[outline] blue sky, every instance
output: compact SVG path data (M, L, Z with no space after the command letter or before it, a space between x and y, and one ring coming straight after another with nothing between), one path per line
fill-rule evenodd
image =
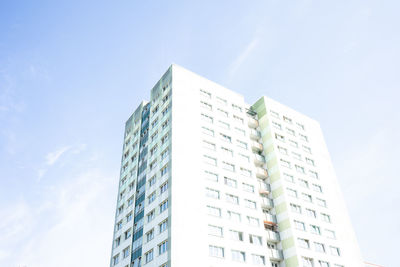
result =
M365 260L388 266L400 266L397 254L397 241L400 237L398 204L400 200L397 156L400 149L398 140L399 124L400 34L399 1L317 1L309 0L287 1L146 1L120 1L1 1L0 9L0 266L62 266L107 266L109 261L124 122L142 99L148 99L150 90L171 63L176 63L244 95L250 104L264 94L320 121L359 242Z

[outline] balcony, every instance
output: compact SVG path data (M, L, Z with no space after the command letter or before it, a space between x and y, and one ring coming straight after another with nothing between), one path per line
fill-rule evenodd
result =
M261 166L266 163L265 158L263 155L255 154L254 160L254 164L257 166Z
M250 138L254 140L259 140L261 136L260 132L254 129L251 129L250 132Z
M266 230L267 236L267 240L271 242L275 242L276 243L280 241L280 238L279 233L271 230Z
M265 214L264 223L269 224L271 224L276 225L277 223L276 216L268 213L263 213Z
M273 203L271 199L264 197L262 197L262 199L261 204L262 208L266 208L269 209L273 207Z
M271 191L270 186L269 184L260 182L259 184L260 186L259 193L262 195L266 195L270 194Z
M263 149L263 145L260 143L256 141L253 141L252 143L251 141L251 145L253 152L261 152Z
M271 260L282 261L283 259L283 254L281 250L276 249L268 248L268 253L269 257Z
M268 178L268 174L267 170L266 170L262 168L257 168L256 175L259 178L264 179Z
M247 118L249 119L248 121L248 125L250 128L254 128L254 129L258 127L259 124L257 120L252 118Z

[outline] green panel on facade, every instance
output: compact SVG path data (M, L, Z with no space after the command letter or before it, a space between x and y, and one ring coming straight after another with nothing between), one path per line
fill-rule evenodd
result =
M290 228L290 221L291 220L287 219L283 221L279 223L278 222L279 231L281 232L285 230Z
M281 241L282 242L282 246L283 250L289 249L290 248L294 246L295 245L293 236L288 238Z
M277 214L279 214L284 212L288 209L287 208L286 202L282 202L284 203L280 203L280 204L275 206L276 215Z
M278 189L272 191L273 197L276 198L282 195L283 193L283 189L284 188L281 187L277 188Z
M285 259L285 266L288 267L298 267L299 265L298 261L297 256L293 256L287 259Z
M276 173L270 176L270 178L272 183L280 179L280 177L279 173ZM272 168L269 166L268 164L268 168Z

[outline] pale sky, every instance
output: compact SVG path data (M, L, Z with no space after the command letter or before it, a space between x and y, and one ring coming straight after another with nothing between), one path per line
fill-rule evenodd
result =
M308 0L220 1L5 1L0 2L0 266L9 267L96 267L109 265L123 136L124 123L142 99L148 99L152 88L171 63L176 63L245 96L249 104L264 94L318 120L323 130L364 259L388 267L400 266L397 247L400 236L400 182L397 162L399 147L400 51L400 1L343 0L327 1Z

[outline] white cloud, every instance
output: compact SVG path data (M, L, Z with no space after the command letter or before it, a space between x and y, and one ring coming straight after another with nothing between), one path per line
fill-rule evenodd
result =
M46 156L46 164L48 165L52 165L57 162L58 159L66 152L72 148L69 146L65 146L53 152L48 153Z
M231 65L229 69L229 75L231 79L236 73L241 66L252 52L259 42L259 40L256 36L250 43L249 42L243 51L238 55Z

